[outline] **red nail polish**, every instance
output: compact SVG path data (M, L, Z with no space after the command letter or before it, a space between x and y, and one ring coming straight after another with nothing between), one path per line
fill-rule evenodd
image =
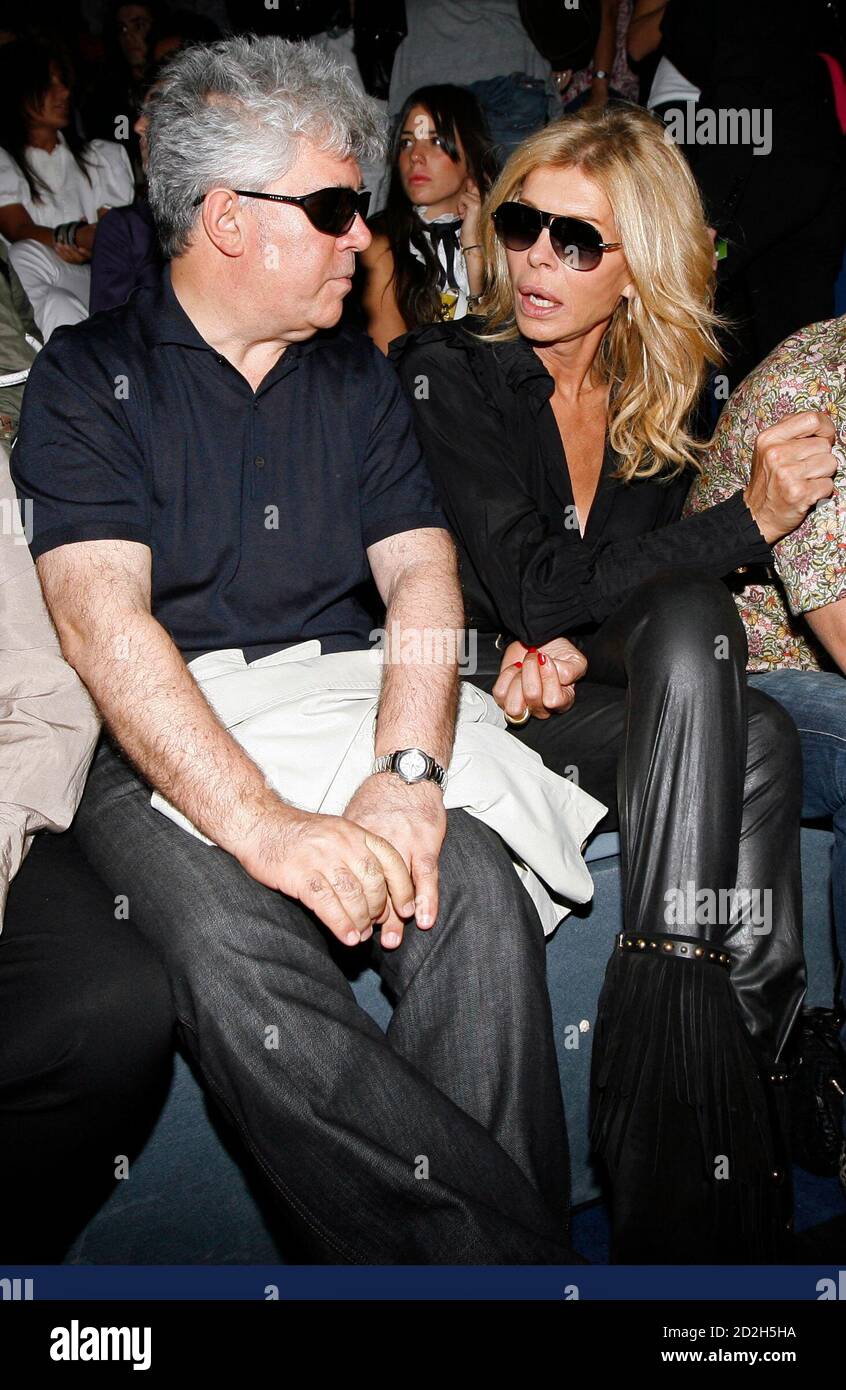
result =
M519 661L513 664L519 669L522 668L523 662Z
M535 647L528 647L527 650L527 654L529 654L537 652L537 648Z
M543 653L538 653L538 661L541 666L546 663L547 659L546 655Z

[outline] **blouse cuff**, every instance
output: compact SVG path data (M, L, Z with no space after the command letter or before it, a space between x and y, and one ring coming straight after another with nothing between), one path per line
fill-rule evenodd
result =
M744 500L743 489L738 489L722 506L735 527L739 549L745 557L743 565L739 567L739 572L753 565L764 565L772 563L773 557L771 547L762 534L754 517Z

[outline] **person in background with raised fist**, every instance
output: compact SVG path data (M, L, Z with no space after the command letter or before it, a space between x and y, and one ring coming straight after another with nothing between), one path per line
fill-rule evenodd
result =
M846 959L846 563L846 315L805 327L782 342L732 394L720 417L715 435L688 498L685 510L691 515L719 504L739 487L743 487L763 532L772 543L771 561L763 565L742 567L729 578L747 637L749 684L782 704L798 727L803 759L803 815L809 819L830 818L833 827L832 888L834 923L840 959ZM837 462L833 493L829 485L829 446ZM783 519L795 520L795 527L783 534ZM846 1189L846 1149L840 1179Z

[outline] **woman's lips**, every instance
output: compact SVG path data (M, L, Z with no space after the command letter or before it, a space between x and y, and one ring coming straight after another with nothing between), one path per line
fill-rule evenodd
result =
M544 318L553 314L562 307L560 302L545 295L539 290L519 291L520 306L523 313L532 318Z
M421 175L414 175L409 178L409 184L415 184L429 182L430 180L429 176Z

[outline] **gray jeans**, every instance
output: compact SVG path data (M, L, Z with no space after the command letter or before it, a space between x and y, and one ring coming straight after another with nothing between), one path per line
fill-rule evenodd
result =
M252 879L229 853L192 837L150 806L150 788L102 736L73 829L87 856L114 895L126 895L130 920L161 956L170 976L181 1033L213 1096L257 1160L308 1259L337 1263L567 1263L578 1259L568 1246L569 1157L545 973L542 927L497 835L463 811L451 811L440 864L441 906L435 928L424 933L411 922L397 951L381 951L377 934L356 952L379 970L396 1005L386 1034L357 1003L327 930L300 904Z

